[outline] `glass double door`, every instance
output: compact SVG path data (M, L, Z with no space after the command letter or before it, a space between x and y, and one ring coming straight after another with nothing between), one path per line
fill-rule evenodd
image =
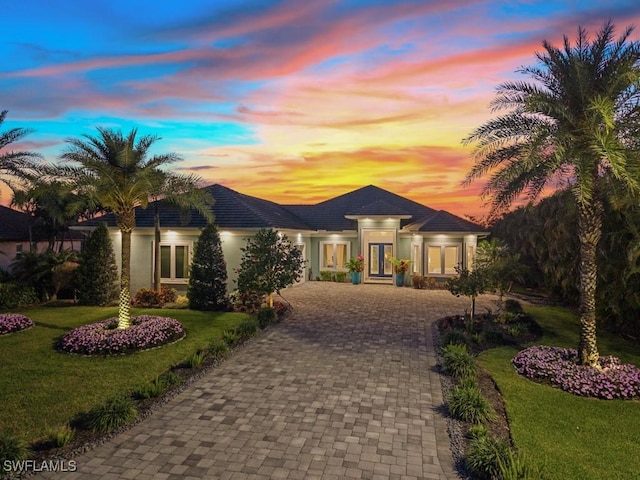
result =
M368 271L369 277L374 278L384 278L391 277L393 272L392 267L391 259L393 255L393 243L369 243L368 252L369 252L368 265L369 266Z

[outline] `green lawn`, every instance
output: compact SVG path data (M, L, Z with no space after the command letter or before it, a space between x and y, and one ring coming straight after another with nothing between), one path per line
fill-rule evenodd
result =
M206 346L213 338L220 338L224 330L233 327L247 318L246 314L201 312L186 310L134 310L133 314L148 313L176 318L186 327L187 335L183 340L160 348L128 355L102 358L73 356L57 352L53 347L56 339L73 328L117 315L117 308L75 307L44 307L25 309L20 312L30 317L36 324L31 329L0 338L0 432L11 431L29 443L44 436L49 428L64 425L79 412L86 411L117 392L128 392L183 361L199 348Z
M627 479L640 479L640 401L608 401L577 397L554 388L534 383L518 375L510 362L518 349L504 347L484 352L479 357L479 363L491 373L504 397L513 439L517 447L526 453L528 457L546 463L545 471L549 478L566 480ZM561 308L541 307L526 308L544 329L544 336L537 344L576 348L579 334L579 321L575 315ZM640 365L640 349L618 337L599 331L599 349L601 355L616 355L625 362Z

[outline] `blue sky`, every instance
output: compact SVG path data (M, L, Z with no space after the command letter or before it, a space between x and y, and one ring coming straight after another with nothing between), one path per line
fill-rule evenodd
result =
M484 211L478 198L481 184L462 189L459 184L472 163L469 147L462 147L460 140L490 116L488 105L498 84L517 77L517 67L533 64L544 39L559 44L564 33L574 39L579 24L594 33L610 18L620 30L640 20L640 3L629 1L592 2L478 1L459 2L441 1L191 1L182 2L132 1L91 2L28 0L9 2L0 0L4 20L0 35L0 47L4 61L0 65L0 110L10 110L3 128L24 127L36 129L21 146L41 152L49 162L58 160L66 138L95 133L97 125L161 135L156 150L180 153L184 160L174 168L202 175L204 183L222 183L241 192L287 203L316 202L371 183L432 206L460 214L479 214Z

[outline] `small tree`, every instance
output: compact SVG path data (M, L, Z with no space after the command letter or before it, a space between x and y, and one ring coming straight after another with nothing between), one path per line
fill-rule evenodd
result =
M255 292L269 296L269 306L273 307L273 292L280 294L280 290L297 282L301 277L305 263L301 250L291 243L285 235L269 229L262 229L256 235L253 240L249 240L246 247L242 248L243 255L238 272L238 289L243 293Z
M504 293L510 291L512 285L514 281L521 281L522 275L522 268L519 255L510 253L508 246L497 238L493 238L489 241L483 240L478 244L476 253L475 268L484 272L486 277L487 288L496 289L500 297L500 305L502 305L502 300Z
M117 286L118 274L112 243L106 225L102 222L88 237L80 256L79 266L76 272L76 278L78 289L78 297L79 303L87 305L97 305L101 306L109 304L118 298L118 290Z
M473 323L475 314L475 304L477 296L485 292L488 286L486 271L482 269L477 269L470 271L465 268L456 267L457 277L452 278L447 281L447 286L450 292L458 297L461 295L470 297L471 301L471 315L470 319Z
M196 243L187 293L190 308L198 310L220 310L226 307L226 292L227 272L219 235L214 224L208 224L201 233Z

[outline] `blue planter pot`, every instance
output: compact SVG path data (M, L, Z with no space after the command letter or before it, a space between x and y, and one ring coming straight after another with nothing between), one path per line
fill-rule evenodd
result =
M395 285L399 287L402 287L404 284L404 274L395 274Z
M361 283L361 272L351 272L351 278L352 284L356 285Z

